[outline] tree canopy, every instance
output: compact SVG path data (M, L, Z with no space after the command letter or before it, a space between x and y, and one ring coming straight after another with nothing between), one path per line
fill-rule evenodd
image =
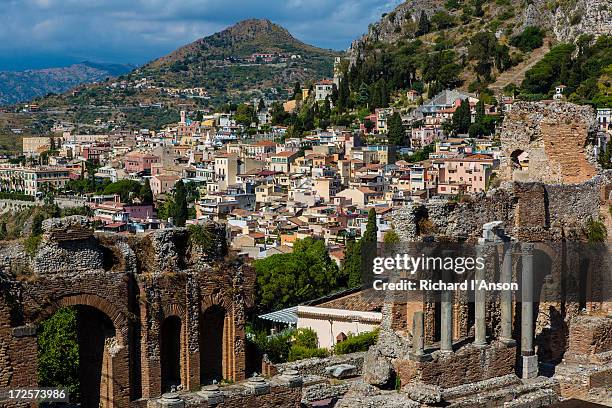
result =
M307 237L294 243L293 252L288 254L276 254L260 260L256 260L253 264L257 273L257 288L256 292L258 303L263 310L277 310L325 295L345 287L347 282L346 278L340 274L337 265L330 257L323 240Z
M118 194L120 197L122 202L127 203L131 202L133 196L137 196L140 192L142 187L142 185L138 182L134 180L124 179L107 185L104 189L103 194L107 195L114 194Z

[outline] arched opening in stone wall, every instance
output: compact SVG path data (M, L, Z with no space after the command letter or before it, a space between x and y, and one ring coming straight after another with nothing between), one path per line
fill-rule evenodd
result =
M217 305L213 305L205 310L201 315L200 322L200 382L203 384L210 384L213 380L220 381L223 379L223 358L226 352L224 342L226 335L227 328L225 323L226 317L226 312L224 308Z
M67 388L70 392L70 401L79 403L85 407L111 407L113 403L112 389L113 385L111 362L111 350L116 343L115 329L111 320L106 314L91 306L77 305L60 309L52 315L40 323L38 333L38 380L40 386Z
M179 316L169 316L163 322L161 328L161 376L162 392L167 392L181 384L181 332L182 324Z
M528 170L529 166L529 154L523 150L517 149L512 152L510 157L513 171L517 170L520 171L524 171Z

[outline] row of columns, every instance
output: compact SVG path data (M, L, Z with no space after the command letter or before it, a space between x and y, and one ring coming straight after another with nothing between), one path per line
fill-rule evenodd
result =
M534 336L533 323L533 253L534 243L522 243L521 248L522 274L521 301L522 306L521 315L521 340L522 378L535 378L538 373L538 367L537 356L534 352L533 340ZM487 245L504 243L504 254L500 278L502 283L512 283L513 262L512 251L514 247L508 238L504 236L499 222L486 224L483 229L483 238L479 239L478 256L482 256L482 251ZM441 319L440 336L440 352L445 353L453 353L452 339L453 323L453 291L443 291L441 295L440 310ZM512 337L512 294L510 290L503 290L500 297L501 325L500 340L509 346L513 346L517 343ZM475 336L474 345L482 347L487 346L486 331L486 291L478 289L475 292ZM431 357L424 353L424 314L421 310L413 314L413 348L411 357L419 361L426 361ZM475 279L481 281L486 279L486 270L477 268Z

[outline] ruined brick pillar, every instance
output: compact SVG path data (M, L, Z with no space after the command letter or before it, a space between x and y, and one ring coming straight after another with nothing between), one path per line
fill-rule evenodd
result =
M129 354L127 346L116 346L105 347L102 371L102 381L106 382L105 387L106 393L105 395L104 390L101 386L101 392L100 399L101 407L118 408L129 406L130 397L129 372Z
M184 347L186 351L185 366L186 377L185 380L185 388L191 390L200 390L200 332L200 306L199 295L197 285L197 280L188 279L187 284L187 298L185 322L185 326L187 334L186 343Z

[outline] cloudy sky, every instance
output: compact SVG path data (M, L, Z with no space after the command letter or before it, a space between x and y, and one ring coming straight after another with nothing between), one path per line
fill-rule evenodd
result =
M285 27L298 39L323 48L346 49L351 41L367 31L368 24L378 20L382 13L391 11L402 0L0 0L0 70L34 68L65 65L85 60L141 64L171 51L179 46L215 32L246 18L267 18Z

